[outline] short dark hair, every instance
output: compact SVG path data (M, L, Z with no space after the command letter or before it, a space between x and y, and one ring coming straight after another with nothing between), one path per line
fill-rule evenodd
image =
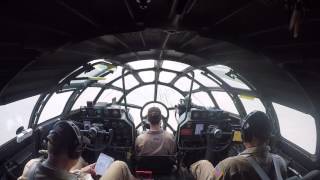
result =
M267 142L269 139L271 135L273 126L271 121L265 113L260 111L253 111L244 118L242 124L241 131L242 129L242 137L244 142L248 142L252 141L253 137L257 139L261 142Z
M161 120L161 112L159 108L157 107L152 107L148 109L148 113L147 116L148 120L152 125L157 124L159 124Z

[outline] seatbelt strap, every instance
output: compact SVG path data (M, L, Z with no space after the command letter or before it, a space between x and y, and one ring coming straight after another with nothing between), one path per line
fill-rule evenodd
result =
M262 180L270 180L269 176L266 173L256 161L253 157L249 156L247 157L249 164L250 162L250 164L254 169L257 173L261 179Z
M158 152L162 150L164 143L165 137L164 136L164 132L163 130L161 136L162 140L161 143L158 148L151 153L150 154L150 155L154 155L158 153Z
M272 158L276 174L277 180L283 180L282 176L280 171L279 158L277 158L277 156L273 154L272 153Z

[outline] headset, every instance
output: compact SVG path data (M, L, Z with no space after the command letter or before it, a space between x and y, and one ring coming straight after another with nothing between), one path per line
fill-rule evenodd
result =
M272 128L272 124L270 120L267 115L263 112L259 111L254 111L250 113L243 119L241 129L242 140L246 142L251 141L253 137L256 137L266 139L270 137L271 135Z
M53 128L49 133L47 137L47 138L51 144L58 146L62 143L61 139L66 138L60 133L62 132L57 132L56 129L59 125L60 126L64 128L68 128L73 132L75 137L73 141L69 143L67 147L68 151L68 154L69 158L74 159L78 158L81 154L84 148L83 138L78 127L73 122L64 120L61 120L55 124Z

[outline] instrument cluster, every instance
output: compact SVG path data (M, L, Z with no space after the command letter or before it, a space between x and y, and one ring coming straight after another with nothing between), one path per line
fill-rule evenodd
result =
M111 148L132 148L134 144L135 136L135 128L132 118L126 118L132 116L126 116L125 110L118 106L108 106L98 104L94 106L82 106L79 111L71 116L70 119L75 121L79 123L79 126L82 132L86 133L94 142L98 142L101 144L107 144ZM99 138L104 140L102 141L95 140L102 136L106 136L108 137Z

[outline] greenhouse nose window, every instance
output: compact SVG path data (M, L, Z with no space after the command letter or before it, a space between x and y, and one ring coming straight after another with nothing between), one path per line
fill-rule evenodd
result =
M40 124L50 119L64 115L78 110L81 106L85 106L89 100L92 104L105 103L110 104L115 103L123 107L126 99L127 105L135 126L138 127L142 120L140 115L145 116L145 109L154 106L159 107L163 115L174 132L177 128L176 106L191 93L191 103L196 106L221 109L234 115L239 117L243 117L247 114L255 110L259 110L264 112L268 112L264 102L243 77L229 67L222 65L209 65L206 67L193 67L184 63L167 60L158 61L156 60L144 60L129 62L125 64L117 64L101 59L88 62L89 69L84 69L78 74L70 74L59 82L66 82L63 84L59 84L59 88L46 95L44 99L40 99L38 109L34 110L38 114L33 121ZM309 152L314 155L316 148L316 130L314 120L312 117L275 103L269 102L273 105L279 121L281 135L286 139ZM310 142L302 141L293 136L297 131L301 131L301 125L306 126L304 129L308 131L308 135ZM0 111L4 112L7 106L15 105L27 101L33 105L39 96L35 96L27 99L4 106L0 106ZM289 122L284 116L289 113L297 114L296 120ZM1 136L3 144L13 137L9 132L7 138L6 135ZM124 91L122 85L122 72L125 67L124 76L126 97L124 97ZM300 119L307 120L306 123L300 124ZM11 125L7 123L8 131L12 129ZM21 125L28 126L25 122L19 121ZM189 91L193 80L192 92ZM31 116L24 113L24 116Z

